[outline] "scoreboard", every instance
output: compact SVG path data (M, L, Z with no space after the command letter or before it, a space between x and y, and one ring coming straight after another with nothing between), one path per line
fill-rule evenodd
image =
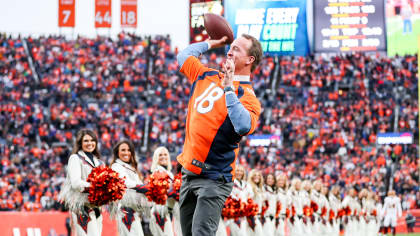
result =
M314 34L315 52L337 52L360 51L386 51L386 41L384 0L313 0L314 12Z

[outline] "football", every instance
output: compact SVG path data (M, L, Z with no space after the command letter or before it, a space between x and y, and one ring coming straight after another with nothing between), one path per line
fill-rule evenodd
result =
M219 15L211 13L207 13L205 14L204 15L204 26L207 32L211 39L220 39L224 36L228 36L227 44L231 44L234 40L233 31L230 25L226 20L225 18Z

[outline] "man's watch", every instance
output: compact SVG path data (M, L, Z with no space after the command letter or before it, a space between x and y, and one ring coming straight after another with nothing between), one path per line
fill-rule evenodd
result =
M225 88L224 86L224 91L225 93L230 91L233 92L234 92L234 90L233 86L226 86Z

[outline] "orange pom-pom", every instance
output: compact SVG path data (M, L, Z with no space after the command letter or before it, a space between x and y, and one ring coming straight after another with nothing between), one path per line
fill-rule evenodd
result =
M88 198L89 202L93 205L99 206L107 204L110 202L122 199L126 189L126 187L123 179L119 178L118 173L114 171L110 168L105 166L98 166L100 167L93 168L87 179L87 181L91 183L91 187L89 189L89 193Z
M327 209L324 205L324 207L322 207L321 212L321 217L325 217L327 213Z
M149 190L146 194L146 198L147 197L149 201L152 201L158 204L162 205L166 204L167 196L167 192L170 186L169 175L165 172L161 171L157 171L148 177L146 181L148 182L147 186Z

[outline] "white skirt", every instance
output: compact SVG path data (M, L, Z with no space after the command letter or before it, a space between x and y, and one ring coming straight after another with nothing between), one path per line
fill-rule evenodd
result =
M244 218L241 218L236 221L233 219L229 219L225 221L226 228L227 227L229 227L231 236L242 236L246 235L245 230L244 232L246 223Z
M303 225L302 219L300 219L296 216L294 216L294 218L293 225L290 221L290 219L288 220L288 224L290 231L290 235L297 236L307 236L307 234L305 234L304 227L304 223Z
M130 217L133 217L131 223L129 217L126 217L126 213L124 211L120 211L119 213L118 211L118 221L117 219L119 236L142 236L144 235L141 223L141 220L139 216L138 212L134 212L134 214ZM127 223L127 219L129 220Z
M227 236L227 233L225 224L221 216L220 218L218 228L218 230L216 232L216 236Z
M270 217L265 217L265 221L263 225L262 224L263 233L264 231L264 236L274 236L275 234L276 229L275 225L275 221L274 217L272 220Z
M263 231L261 223L258 217L254 217L254 221L255 225L253 229L249 224L247 220L245 220L245 224L244 225L245 227L243 231L244 231L246 236L263 236Z
M379 226L376 220L377 219L371 218L370 217L369 221L366 226L366 233L367 231L366 235L369 236L377 236L379 231Z
M153 236L174 236L174 234L171 220L168 212L167 211L167 207L162 205L154 205L152 209L149 228Z
M275 231L275 235L278 236L286 236L286 220L283 218L279 218L278 220L278 224Z
M182 230L180 220L180 213L179 204L180 203L176 202L173 208L173 221L174 235L177 236L182 236Z
M101 236L102 230L102 213L97 219L94 211L90 211L88 214L89 218L83 221L78 222L78 216L75 212L71 212L72 223L73 227L72 227L76 233L77 236Z

